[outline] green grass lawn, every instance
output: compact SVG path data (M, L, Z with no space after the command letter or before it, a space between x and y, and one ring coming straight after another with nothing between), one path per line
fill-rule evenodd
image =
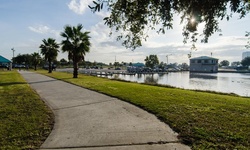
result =
M46 106L37 94L34 92L20 75L17 71L0 71L0 149L15 149L37 149L42 143L46 138L50 132L53 126L53 116L50 110Z
M250 98L246 98L229 95L224 95L216 93L212 93L179 89L175 88L164 87L141 84L112 80L79 74L77 79L72 78L72 74L59 72L54 72L50 75L45 71L39 71L40 73L81 86L86 88L113 96L136 105L156 115L160 119L169 125L177 132L179 133L179 137L182 142L189 145L194 149L221 149L219 150L228 149L250 149Z

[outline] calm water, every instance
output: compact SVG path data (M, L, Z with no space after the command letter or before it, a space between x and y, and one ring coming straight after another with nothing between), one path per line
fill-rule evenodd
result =
M107 77L109 78L118 78L124 80L136 82L141 83L146 83L148 82L161 84L166 85L170 85L176 87L187 89L194 89L205 90L222 92L227 93L234 93L242 96L246 96L250 97L250 74L248 73L218 73L212 74L200 73L178 72L174 72L172 73L160 75L159 74L149 75L115 75Z

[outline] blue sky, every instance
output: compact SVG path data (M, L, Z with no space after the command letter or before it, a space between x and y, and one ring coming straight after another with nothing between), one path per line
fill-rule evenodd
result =
M6 58L11 59L13 55L11 48L15 49L15 56L18 54L30 54L34 52L39 52L39 47L43 39L51 38L55 38L58 43L60 43L62 39L59 33L63 31L64 26L68 24L74 26L80 23L83 24L85 31L90 31L91 41L92 44L90 52L86 54L85 60L109 63L115 61L115 57L118 62L144 62L145 57L151 54L157 54L160 61L166 62L166 55L169 55L169 63L177 62L178 63L189 62L187 55L190 51L191 44L183 44L182 29L178 16L175 16L174 23L174 29L167 31L165 35L155 33L155 31L150 31L148 40L144 42L142 47L132 51L121 46L121 42L117 42L114 36L109 36L110 29L104 25L103 19L108 13L104 11L94 14L89 10L88 5L92 4L92 0L0 0L0 28L1 32L0 39L0 54ZM241 61L242 52L247 51L245 47L247 40L245 36L244 37L246 31L250 31L250 15L249 15L239 21L237 14L229 21L224 21L220 22L223 36L219 36L219 33L215 33L209 40L209 43L205 44L199 43L196 44L197 50L192 52L192 57L204 55L208 56L212 53L214 57L224 60L235 61ZM67 59L67 53L60 53L57 59L59 60L63 58ZM200 25L200 31L202 31L202 27Z

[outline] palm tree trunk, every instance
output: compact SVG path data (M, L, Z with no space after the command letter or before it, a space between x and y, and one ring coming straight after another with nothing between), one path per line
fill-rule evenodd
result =
M78 78L78 62L74 61L73 64L74 69L73 74L73 78Z
M52 70L51 61L49 61L49 66L48 71L49 69L48 73L52 73Z

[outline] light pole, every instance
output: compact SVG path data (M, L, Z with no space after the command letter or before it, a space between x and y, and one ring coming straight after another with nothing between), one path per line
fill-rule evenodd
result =
M168 64L168 56L173 55L171 54L167 55L166 54L167 62L167 66Z
M167 68L168 66L168 56L172 55L173 54L168 54L167 56L166 54L167 62ZM167 74L168 72L168 67L167 69Z
M10 49L13 51L13 60L14 58L14 52L15 52L14 48Z
M12 64L13 62L14 64L14 51L15 52L14 48L11 48L12 52L13 50L13 55L12 62L11 64L10 62L10 68L8 69L12 70Z

